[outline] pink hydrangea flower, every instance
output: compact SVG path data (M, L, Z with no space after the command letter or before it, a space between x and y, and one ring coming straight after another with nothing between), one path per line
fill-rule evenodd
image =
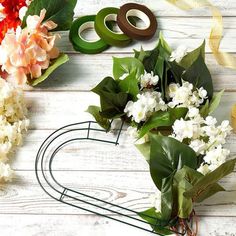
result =
M45 18L46 10L44 9L40 11L40 16L35 15L33 16L28 16L26 21L27 27L22 30L19 26L15 32L7 33L0 46L0 63L2 72L5 74L4 77L11 81L13 81L18 84L24 84L28 81L34 80L42 75L43 71L49 67L51 59L56 59L59 55L59 50L55 46L55 42L59 35L52 35L49 31L57 27L57 25L52 21L48 21L43 23L43 19Z

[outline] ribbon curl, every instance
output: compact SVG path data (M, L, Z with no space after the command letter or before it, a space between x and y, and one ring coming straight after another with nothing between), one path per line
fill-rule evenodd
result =
M220 51L220 45L223 35L223 19L220 10L216 7L206 0L165 0L168 2L185 11L203 7L207 7L211 10L212 14L212 23L211 32L209 38L209 46L215 58L218 63L219 64L225 67L233 69L236 69L236 57L228 53Z

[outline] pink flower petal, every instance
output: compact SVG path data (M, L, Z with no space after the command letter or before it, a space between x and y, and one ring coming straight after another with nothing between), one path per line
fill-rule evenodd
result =
M42 75L41 70L41 66L38 64L36 64L32 66L31 69L31 74L32 78L37 78L41 76Z

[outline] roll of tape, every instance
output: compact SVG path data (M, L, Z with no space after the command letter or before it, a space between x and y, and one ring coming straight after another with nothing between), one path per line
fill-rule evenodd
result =
M83 53L90 54L94 54L99 53L103 51L109 47L109 45L102 39L101 38L97 40L88 40L84 39L81 35L83 31L91 28L94 29L94 27L95 15L87 15L89 16L84 16L74 21L71 27L69 35L69 38L72 44L74 49Z
M107 22L112 21L117 21L117 14L119 10L118 8L110 7L100 10L97 14L95 20L95 29L98 35L108 44L114 46L118 46L120 47L128 45L132 40L131 39L131 38L126 35L122 32L115 32L107 27Z
M130 37L134 39L143 40L147 40L153 37L157 29L157 21L155 16L150 9L143 5L138 4L134 3L128 3L121 6L117 16L117 21L118 25L123 32ZM130 17L137 17L141 19L145 24L145 27L138 27L132 24L132 21L130 21Z

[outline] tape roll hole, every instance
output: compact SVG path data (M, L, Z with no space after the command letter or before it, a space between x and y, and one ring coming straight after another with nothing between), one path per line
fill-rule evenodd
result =
M84 22L86 23L82 24L78 31L78 35L86 42L93 43L91 42L96 42L100 39L96 32L94 26L94 22L92 21L88 21L90 22Z
M140 30L145 30L149 28L151 23L149 17L143 12L137 9L130 9L126 14L126 18L129 24L133 27ZM136 26L132 23L131 18L134 19L135 17Z
M104 20L104 23L107 29L113 33L118 34L123 34L123 33L119 27L117 23L117 15L115 14L110 14L106 16ZM108 22L112 24L112 30L108 28Z

